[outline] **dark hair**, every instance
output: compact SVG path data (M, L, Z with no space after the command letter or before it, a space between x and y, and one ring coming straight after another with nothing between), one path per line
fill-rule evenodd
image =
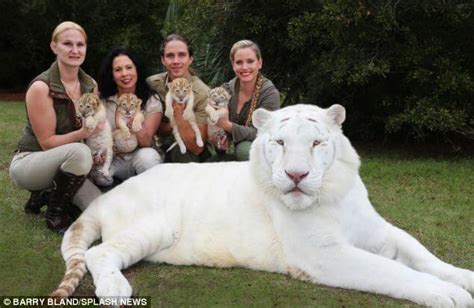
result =
M117 56L124 55L130 58L136 67L137 75L137 81L135 93L142 101L142 108L144 108L146 102L150 96L151 92L145 80L146 76L147 76L145 70L143 63L139 57L132 51L126 48L119 47L121 48L116 48L109 52L109 53L102 62L98 76L98 86L101 98L107 98L117 93L118 89L113 77L112 65L114 60Z
M187 47L189 55L191 58L193 55L193 49L190 40L184 36L179 34L174 33L169 35L162 41L162 43L160 47L160 56L163 57L164 55L164 51L167 44L171 41L175 41L175 40L183 42Z

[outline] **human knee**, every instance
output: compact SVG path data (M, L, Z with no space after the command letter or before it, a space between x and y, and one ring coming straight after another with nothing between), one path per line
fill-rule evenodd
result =
M135 170L137 174L139 174L145 171L162 162L162 159L160 155L155 149L151 148L140 148L142 149L138 149L134 155L132 163Z
M93 161L90 149L87 145L80 143L71 143L68 147L68 151L66 156L66 160L61 167L63 171L71 173L75 175L85 175L89 173L93 164Z
M239 161L245 161L249 160L249 153L252 142L248 141L243 141L235 145L235 152L236 160Z

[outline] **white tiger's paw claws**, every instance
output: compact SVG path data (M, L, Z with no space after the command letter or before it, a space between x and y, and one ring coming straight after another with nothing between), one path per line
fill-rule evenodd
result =
M469 270L463 270L461 284L460 284L463 288L472 293L474 293L474 272L473 272ZM474 308L474 303L473 306Z
M451 301L451 305L448 306L450 307L474 307L474 302L472 297L471 294L462 288L456 285L449 283L448 282L449 285L443 290L446 292L446 296L449 301ZM440 305L433 305L436 306L440 307L444 307L446 306Z
M445 280L449 281L462 288L472 293L474 293L474 272L473 272L469 270L458 268L456 268L454 273L453 271L452 274L445 277Z
M132 288L125 277L119 272L114 272L109 274L105 277L101 278L96 284L96 289L95 294L96 292L97 297L101 298L120 297L127 298L131 297L132 293Z

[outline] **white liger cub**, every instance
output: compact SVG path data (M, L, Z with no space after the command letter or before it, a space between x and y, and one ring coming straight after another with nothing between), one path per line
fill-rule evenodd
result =
M144 120L144 116L141 110L141 106L142 100L135 95L134 94L126 93L117 98L116 103L115 122L117 129L113 132L114 148L115 152L120 153L129 153L135 150L138 145L138 141L136 135L131 133L127 124L131 119L132 123L131 130L135 133L141 130Z
M474 272L441 261L409 234L383 219L371 205L366 188L359 174L359 157L349 141L342 133L341 125L345 119L345 110L340 104L323 109L310 105L296 105L272 112L259 108L253 113L252 123L259 130L250 150L250 161L194 164L161 164L128 180L113 190L95 199L65 234L61 249L66 265L66 273L59 287L51 296L64 297L72 295L88 268L91 272L98 297L130 297L133 289L120 271L142 260L179 265L199 265L213 267L241 267L284 274L313 283L380 294L435 307L471 307L474 303L470 292L474 292ZM89 249L90 244L102 237L102 243Z
M179 133L177 125L175 121L172 103L185 104L183 115L183 118L189 122L194 132L195 132L196 143L200 148L204 145L200 131L196 122L195 115L193 111L194 97L191 83L185 78L177 78L168 84L169 89L166 95L165 102L166 109L165 112L165 116L170 120L170 124L172 128L173 134L180 149L180 152L184 154L186 151L186 147L184 142Z
M208 138L209 142L215 146L219 150L227 150L228 144L225 130L217 126L217 122L226 112L231 96L225 88L221 87L217 87L210 90L209 94L208 103L205 110L208 114L207 124L208 132Z
M97 95L91 93L87 93L82 95L79 101L79 108L78 108L80 116L85 120L85 125L89 131L95 131L93 134L92 134L86 139L86 143L89 147L93 155L102 156L105 152L105 160L103 165L98 169L104 176L108 177L113 156L113 144L112 131L110 125L106 119L106 110L104 106ZM99 123L104 123L104 127L96 132L95 129Z

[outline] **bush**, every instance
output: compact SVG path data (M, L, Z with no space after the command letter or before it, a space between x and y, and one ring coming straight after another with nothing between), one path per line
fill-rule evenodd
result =
M246 38L256 41L262 48L264 60L264 71L285 95L284 105L306 103L328 106L334 103L342 103L351 115L344 131L353 138L369 140L385 138L387 134L427 138L439 134L446 136L462 136L466 142L474 138L473 126L474 118L473 89L474 42L470 37L474 27L472 11L473 5L470 1L383 1L376 2L341 0L328 2L316 1L216 1L205 1L177 0L172 2L174 6L174 18L168 21L165 29L185 33L191 37L201 52L211 50L215 52L196 55L196 62L206 80L213 80L231 77L230 65L222 69L222 63L226 63L227 54L234 41Z

